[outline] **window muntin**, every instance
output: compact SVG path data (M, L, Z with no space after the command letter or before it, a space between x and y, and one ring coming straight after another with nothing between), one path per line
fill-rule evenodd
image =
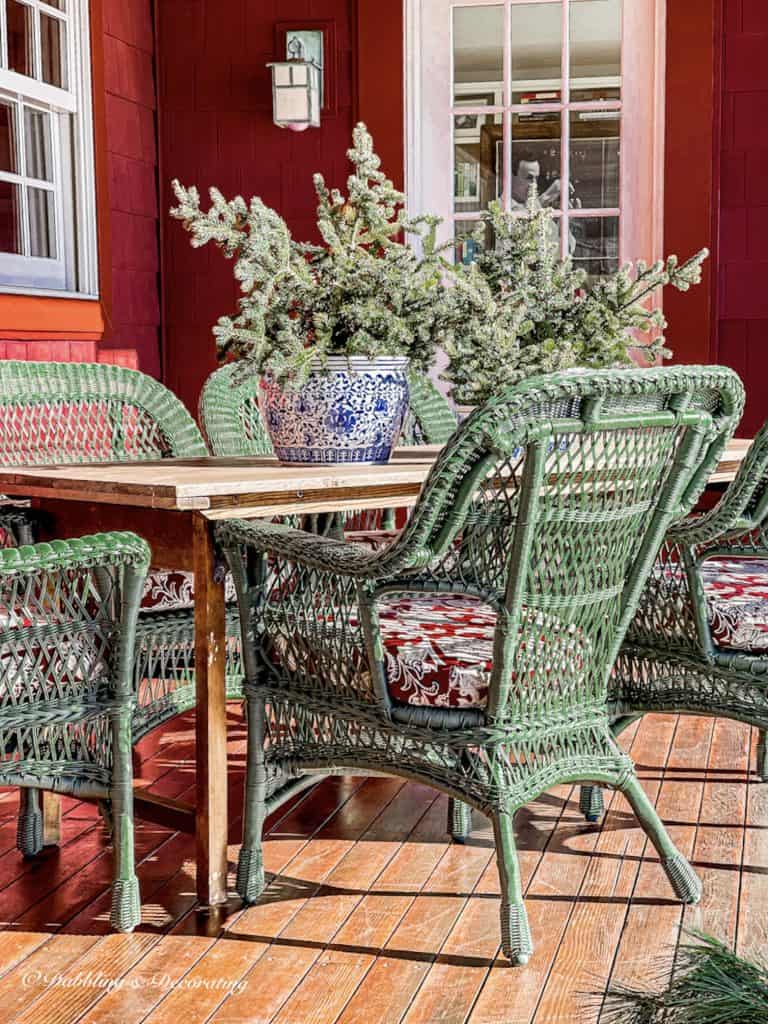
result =
M39 290L96 295L95 199L94 194L87 0L0 0L0 290Z
M537 181L543 205L551 207L560 222L559 235L562 256L569 255L591 274L605 274L618 268L622 86L621 49L622 0L506 0L495 4L453 5L452 40L454 199L454 237L462 240L458 258L471 258L472 243L467 241L475 222L491 200L500 199L506 211L522 210L530 181Z

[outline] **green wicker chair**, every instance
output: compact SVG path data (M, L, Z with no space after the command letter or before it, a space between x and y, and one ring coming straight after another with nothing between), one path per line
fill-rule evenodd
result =
M150 555L148 545L133 534L113 533L0 550L0 662L3 670L0 691L0 785L21 786L25 812L20 816L18 846L31 852L41 848L43 826L39 795L41 789L110 801L113 818L114 875L110 923L120 931L131 931L140 920L139 890L134 868L132 766L133 662L137 615Z
M676 524L668 533L641 599L617 663L609 699L616 735L647 711L723 716L748 723L760 729L756 770L764 780L768 779L768 757L765 734L768 724L768 423L759 431L734 481L711 512L691 516ZM596 787L585 787L581 796L581 808L590 820L597 820L603 812L602 794Z
M485 813L493 822L502 888L501 931L504 954L524 964L532 953L512 821L516 811L554 785L583 781L608 785L624 793L656 848L675 892L685 902L698 900L700 882L670 839L611 731L607 707L608 677L669 523L693 506L740 413L743 394L738 377L718 367L563 374L528 382L498 396L471 415L443 450L404 529L393 543L379 552L272 523L235 521L218 524L218 536L234 577L242 622L249 741L244 833L237 874L237 891L248 904L258 899L265 884L260 839L265 816L284 799L327 773L373 771L420 780ZM691 400L706 392L711 413Z
M158 382L138 372L111 365L0 361L0 465L62 464L200 456L209 454L197 425L178 399ZM142 611L139 620L133 678L137 698L133 723L134 742L173 716L194 706L194 636L192 583L187 574L152 573L148 581L147 595L154 598L154 608ZM236 607L231 604L228 612L227 685L229 697L239 696L242 677ZM18 508L4 515L3 524L12 526L20 543L32 541L34 520ZM21 822L19 837L36 834ZM38 851L28 844L21 849L28 856Z

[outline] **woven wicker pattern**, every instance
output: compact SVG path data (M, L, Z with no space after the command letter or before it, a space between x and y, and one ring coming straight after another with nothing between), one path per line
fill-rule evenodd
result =
M208 453L196 425L177 398L160 384L143 374L108 364L45 363L8 360L0 362L0 462L4 465L56 464L149 459L175 455L203 456Z
M499 395L469 417L439 456L408 523L391 545L377 552L276 524L238 521L219 524L219 537L233 572L242 619L249 735L246 823L237 887L244 900L254 900L262 885L260 845L263 818L282 793L294 791L306 771L374 770L419 779L486 813L493 820L502 884L502 939L505 952L514 962L525 963L531 951L512 827L513 813L545 790L564 781L602 782L624 792L656 847L680 898L696 901L699 885L669 838L611 731L607 707L608 679L666 529L695 502L740 413L743 392L736 376L723 368L682 368L671 370L577 373L541 378ZM486 708L440 708L399 704L391 698L377 607L390 594L465 593L480 598L497 615ZM465 828L466 814L453 805L452 823Z
M114 820L114 879L111 921L118 930L131 930L138 922L138 886L134 869L132 804L131 723L134 700L132 677L136 623L142 587L151 556L147 544L132 534L101 534L67 542L61 541L0 551L0 663L2 667L0 694L0 784L23 786L25 795L17 836L18 846L27 857L39 853L43 840L39 789L109 800Z
M768 779L768 756L765 731L768 727L768 651L737 651L720 648L713 635L702 566L711 558L768 558L768 423L759 431L738 474L718 504L709 513L687 517L669 531L647 584L618 662L610 696L616 734L646 711L663 711L725 716L754 725L760 729L757 770L763 779ZM591 820L596 820L604 810L600 791L588 789L581 798Z
M142 373L107 364L0 361L0 465L57 464L206 456L208 452L201 433L183 405L168 389ZM138 658L134 673L138 701L133 720L134 741L168 718L194 706L194 617L191 607L183 612L141 614L138 629ZM238 694L242 672L237 654L238 632L235 614L230 614L229 693ZM14 510L3 519L22 542L32 539L32 523Z

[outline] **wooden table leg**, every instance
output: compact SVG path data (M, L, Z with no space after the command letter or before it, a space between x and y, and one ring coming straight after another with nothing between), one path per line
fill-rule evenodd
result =
M197 798L197 895L202 904L211 905L223 903L227 897L227 773L225 675L225 616L223 583L214 582L215 559L211 524L196 514L193 518L193 551L195 582L195 638Z
M43 841L45 846L58 846L61 841L61 795L50 791L43 791L42 795L43 827Z

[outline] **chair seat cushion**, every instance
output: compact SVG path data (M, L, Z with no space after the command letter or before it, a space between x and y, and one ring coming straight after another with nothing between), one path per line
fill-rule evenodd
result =
M492 666L496 615L493 609L476 598L464 595L440 594L408 594L379 600L378 609L385 654L385 665L390 696L399 703L446 708L481 708L486 707ZM558 673L567 679L585 663L587 645L580 632L549 615L531 611L526 618L524 640L529 673Z
M159 570L148 573L145 584L141 607L143 611L174 611L194 607L194 576L192 572ZM225 580L225 599L228 603L236 601L234 584L231 574L227 573Z
M702 563L701 572L707 603L709 621L714 643L721 648L759 653L768 651L768 560L753 558L738 559L711 559Z
M454 708L477 708L486 706L492 661L493 641L496 619L493 609L474 598L462 595L410 594L380 600L378 607L390 696L399 703Z

